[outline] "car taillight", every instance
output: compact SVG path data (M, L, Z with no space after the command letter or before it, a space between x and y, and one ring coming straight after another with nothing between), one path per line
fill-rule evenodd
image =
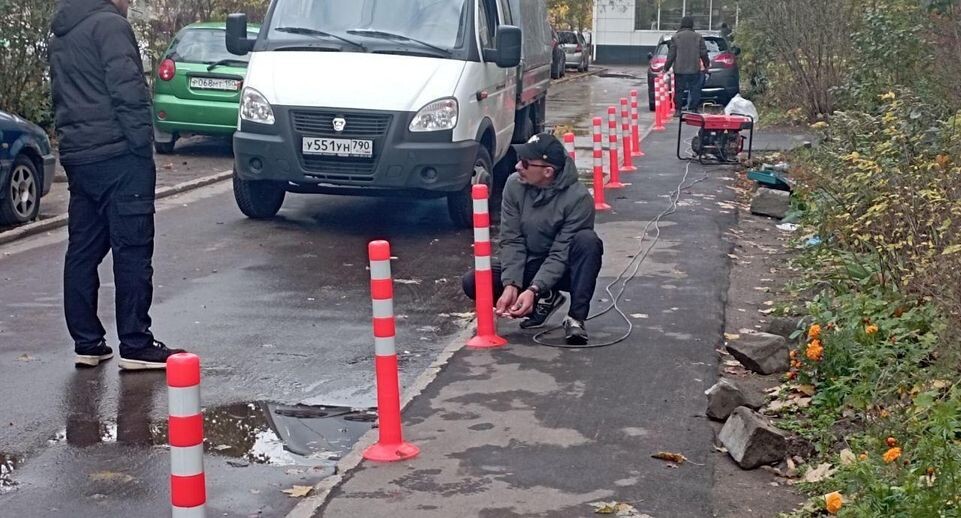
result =
M662 57L660 58L656 58L651 61L650 66L652 71L656 72L660 72L664 67L666 63L667 59Z
M736 65L736 57L733 53L727 52L723 53L719 54L714 58L714 63L724 68L730 68Z
M165 59L160 65L158 69L158 76L161 80L165 81L169 81L173 79L176 73L176 65L174 61L170 59Z

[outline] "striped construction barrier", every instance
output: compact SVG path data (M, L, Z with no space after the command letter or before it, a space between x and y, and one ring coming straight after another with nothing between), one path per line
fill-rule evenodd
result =
M171 475L170 480L172 512L173 518L201 518L205 516L206 493L203 457L203 444L204 440L203 419L200 403L200 361L198 356L190 353L182 353L168 357L166 372L168 391L168 406L169 410L168 429L171 464Z
M606 203L604 189L603 155L602 142L602 117L594 117L592 122L593 124L593 185L595 205L595 212L601 212L611 210L612 207Z
M472 186L474 233L475 279L475 296L477 323L477 334L466 344L471 348L494 348L503 346L507 344L507 340L497 335L493 309L494 305L493 294L493 278L491 266L492 248L490 234L490 222L488 194L488 186L484 184Z

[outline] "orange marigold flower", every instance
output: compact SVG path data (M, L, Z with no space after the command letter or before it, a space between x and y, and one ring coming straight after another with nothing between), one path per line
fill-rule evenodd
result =
M867 335L872 335L877 333L879 329L877 325L871 324L867 326L866 325L865 332Z
M833 492L824 496L825 502L825 506L828 512L832 514L836 514L843 506L843 500L842 496L840 492Z
M818 324L814 324L809 327L808 333L808 339L816 339L820 338L821 332L821 326Z
M792 349L789 354L791 360L792 358L792 360L796 359L797 354L797 350Z
M885 463L889 463L893 462L899 458L902 453L902 449L899 447L892 447L883 455L883 459Z
M864 461L868 460L868 456L867 452L862 452L859 456L859 460Z
M823 353L823 348L819 340L813 340L807 347L805 353L807 358L813 361L818 361L822 359Z
M885 442L888 447L891 448L895 447L898 445L898 441L893 437L888 436L890 437L887 437Z

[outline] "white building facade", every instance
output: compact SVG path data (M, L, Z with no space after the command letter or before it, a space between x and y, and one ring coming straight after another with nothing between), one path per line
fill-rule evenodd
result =
M725 22L732 30L736 27L739 16L738 2L734 0L596 0L594 5L593 26L595 61L604 64L643 64L647 62L647 54L654 49L662 35L672 34L678 30L683 16L693 16L695 23L695 29L699 31L719 31Z

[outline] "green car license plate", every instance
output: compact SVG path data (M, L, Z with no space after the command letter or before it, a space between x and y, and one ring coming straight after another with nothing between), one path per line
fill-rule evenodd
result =
M238 91L240 87L241 81L234 79L212 78L192 77L189 84L191 89L210 90L233 91Z

